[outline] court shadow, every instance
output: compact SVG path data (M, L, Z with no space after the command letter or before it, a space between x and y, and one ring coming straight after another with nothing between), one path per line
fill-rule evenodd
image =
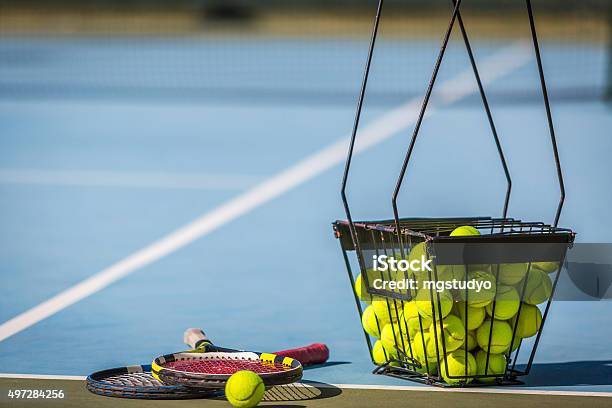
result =
M588 385L612 385L612 360L601 360L599 361L579 361L560 363L541 363L533 365L530 373L521 380L525 381L525 386L565 386Z
M330 384L305 380L301 380L303 382L267 388L262 401L267 402L278 402L303 401L336 397L342 393L341 389Z
M304 366L304 370L310 370L320 368L329 367L338 365L351 364L351 362L341 361L330 361L320 364L312 365L305 367Z

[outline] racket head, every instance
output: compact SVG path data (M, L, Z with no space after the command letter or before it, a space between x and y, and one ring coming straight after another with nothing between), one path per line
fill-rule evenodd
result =
M86 388L92 393L105 396L122 398L143 399L189 399L210 397L216 395L216 390L192 389L180 386L168 385L162 383L151 374L151 365L136 365L108 369L92 373L86 378Z
M303 368L299 361L292 358L268 353L262 353L229 349L216 346L209 343L203 343L198 349L184 352L166 355L156 358L152 364L152 375L163 383L169 385L178 385L197 388L222 389L231 375L238 371L249 370L258 374L266 386L289 384L298 381L302 378Z

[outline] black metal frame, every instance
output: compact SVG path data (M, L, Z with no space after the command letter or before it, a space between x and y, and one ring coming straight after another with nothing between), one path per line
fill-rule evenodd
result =
M411 294L377 289L370 286L363 251L371 251L395 254L397 249L402 258L406 257L410 249L420 242L426 243L427 253L435 258L435 246L443 241L458 244L480 242L484 244L500 243L504 244L519 243L528 245L543 244L560 244L564 246L556 260L563 264L566 249L573 243L575 234L570 230L557 227L565 198L565 191L552 116L542 63L534 18L530 0L526 0L526 6L532 40L560 191L560 197L552 225L539 222L525 222L506 217L512 188L512 181L471 45L460 10L462 0L451 0L452 12L449 24L445 32L435 64L392 196L393 220L358 222L353 221L346 194L346 188L372 60L378 32L384 0L379 0L372 31L342 183L341 194L347 220L334 222L334 230L340 242L351 286L355 288L355 280L347 251L355 251L360 271L367 276L365 280L368 294L385 297L390 315L393 307L396 314L403 301L411 300ZM400 219L397 201L404 178L452 32L457 21L459 27L505 176L507 185L501 218L473 217L443 219L421 218ZM422 374L415 371L421 367L414 357L410 340L406 354L397 359L390 358L387 362L377 367L373 372L441 386L448 386L440 375ZM514 359L510 358L512 351L508 353L507 368L504 375L468 375L466 367L465 376L451 377L464 380L459 385L464 386L473 378L494 378L497 384L517 384L516 377L529 374L551 301L552 295L546 305L539 330L526 367L523 371L516 369L516 360L521 347L516 348ZM448 237L453 228L463 225L471 225L487 234L477 237ZM543 253L538 255L537 250L519 262L528 263L527 277L531 272L531 262L547 259ZM436 345L437 361L441 363L440 350L446 360L446 347L442 336L442 348L438 349L437 323L433 326ZM434 322L436 313L442 316L439 294L435 295L432 290L431 299L437 296L438 312L432 307ZM353 290L359 316L363 314L361 301ZM366 342L371 354L373 347L369 335L364 331ZM552 292L556 288L561 268L555 274ZM488 345L486 365L488 369L491 344ZM497 279L501 260L490 262L498 265L496 275ZM438 279L435 263L434 272L429 278ZM512 345L515 338L518 325L513 328ZM491 307L495 316L495 300ZM441 318L439 330L443 330ZM419 316L421 332L423 327ZM523 307L521 302L518 315ZM400 324L400 337L403 341Z

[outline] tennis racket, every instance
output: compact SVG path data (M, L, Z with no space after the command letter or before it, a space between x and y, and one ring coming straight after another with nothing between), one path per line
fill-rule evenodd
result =
M209 397L217 395L219 390L189 388L181 386L177 386L165 385L151 375L151 365L137 365L135 366L121 367L99 371L89 375L86 380L86 386L89 391L96 394L111 397L145 399L185 399Z
M295 357L300 356L309 364L324 363L329 355L329 351L325 345L318 344L291 350L285 350L277 354L238 350L216 346L212 343L200 329L188 329L184 336L185 343L194 349L189 351L161 356L155 359L152 364L152 375L166 385L183 386L198 388L213 389L223 388L231 375L240 370L249 370L258 374L266 386L289 384L300 380L303 372L302 364Z

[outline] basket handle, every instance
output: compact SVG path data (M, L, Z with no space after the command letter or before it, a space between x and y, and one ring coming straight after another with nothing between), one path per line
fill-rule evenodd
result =
M493 136L507 181L507 187L502 216L506 218L512 183L507 165L484 90L462 19L459 11L461 0L452 0L454 7L453 14L442 44L440 50L429 85L427 89L419 115L416 122L415 127L392 197L392 204L398 239L401 240L397 200L414 147L441 64L455 21L458 21L479 90L492 132ZM555 215L554 224L555 228L558 224L565 197L565 191L561 167L558 152L551 111L544 75L531 4L530 0L526 0L530 24L530 28L539 74L550 135L560 188L560 199Z
M555 216L554 223L554 227L557 227L565 199L565 189L562 171L559 156L552 116L547 88L543 68L540 52L533 12L531 4L531 0L526 0L526 6L529 18L530 28L536 59L543 99L545 107L548 125L555 163L557 172L557 176L560 190L560 197Z
M349 229L360 267L362 270L366 270L365 262L363 258L350 210L346 193L346 188L354 150L355 142L362 110L369 74L372 58L378 32L379 24L384 0L379 0L376 13L374 20L368 52L359 95L358 100L357 108L354 120L346 162L342 182L341 195L345 211L349 225Z

